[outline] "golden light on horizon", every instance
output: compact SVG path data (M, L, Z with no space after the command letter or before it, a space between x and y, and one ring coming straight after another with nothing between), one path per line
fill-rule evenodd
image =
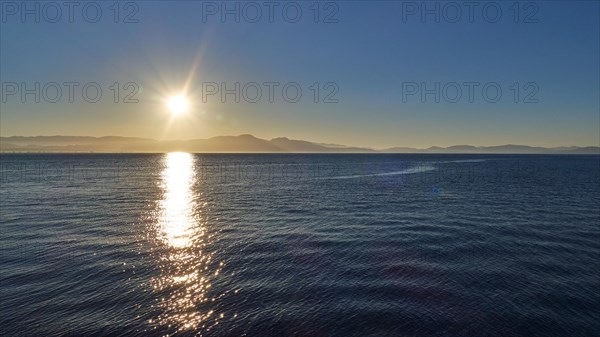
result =
M178 96L173 96L167 99L167 106L172 115L179 115L184 113L188 111L189 106L189 102L187 98L183 95L176 95Z

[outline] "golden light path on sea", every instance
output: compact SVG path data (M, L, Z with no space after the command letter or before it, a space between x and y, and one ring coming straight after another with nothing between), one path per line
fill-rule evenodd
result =
M219 274L224 263L214 263L212 255L206 251L211 236L207 234L206 223L201 213L206 204L198 195L194 195L195 173L194 156L188 153L177 152L165 154L160 184L163 193L156 214L155 242L160 246L157 264L161 273L160 277L154 279L151 283L154 291L161 295L159 306L162 315L148 322L153 326L166 327L178 331L199 331L208 330L215 325L224 314L215 312L210 306L216 299L210 297L211 279Z
M166 154L165 167L162 173L162 177L163 199L161 200L159 224L163 241L174 248L186 248L192 245L192 237L194 233L196 221L193 208L194 202L192 188L194 181L194 166L192 154L186 153L176 152Z

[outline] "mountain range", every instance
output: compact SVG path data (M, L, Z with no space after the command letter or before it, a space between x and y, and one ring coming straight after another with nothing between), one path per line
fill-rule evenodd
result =
M395 147L384 149L374 149L363 147L352 147L343 145L318 143L301 140L294 140L284 137L274 138L270 140L258 138L248 134L236 136L219 136L206 139L178 140L161 141L147 138L140 138L113 136L100 137L78 136L42 136L26 137L22 136L0 137L0 152L53 152L62 153L85 152L105 152L150 153L180 151L203 153L370 153L457 153L464 154L468 153L513 154L600 154L600 147L596 146L580 147L554 147L550 148L521 145L480 146L464 145L459 145L447 147L432 147L421 149L406 147Z

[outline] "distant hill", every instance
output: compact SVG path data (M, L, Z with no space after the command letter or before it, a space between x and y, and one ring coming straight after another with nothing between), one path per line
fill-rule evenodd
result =
M458 146L442 147L432 147L425 149L418 149L401 147L397 147L381 150L381 152L390 153L425 153L456 154L600 154L600 147L559 147L553 148L535 147L523 145L482 146L478 147L469 145L456 145Z
M101 137L75 136L44 136L26 137L22 136L0 137L0 152L139 152L144 153L181 151L207 153L330 153L453 153L466 154L470 153L511 154L600 154L600 147L593 146L585 147L558 147L552 148L534 147L523 145L505 145L484 147L468 145L459 145L447 147L432 147L425 149L419 149L407 147L396 147L380 150L358 147L352 147L336 144L326 144L280 137L269 140L258 138L248 134L236 136L220 136L204 139L161 141L145 138L111 136Z

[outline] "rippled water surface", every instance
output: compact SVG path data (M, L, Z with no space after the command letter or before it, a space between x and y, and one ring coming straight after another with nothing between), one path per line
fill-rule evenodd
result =
M172 153L140 155L114 154L46 155L6 154L1 156L0 221L0 331L2 336L74 336L95 335L146 336L449 336L593 336L600 332L600 156L421 155L202 155Z

